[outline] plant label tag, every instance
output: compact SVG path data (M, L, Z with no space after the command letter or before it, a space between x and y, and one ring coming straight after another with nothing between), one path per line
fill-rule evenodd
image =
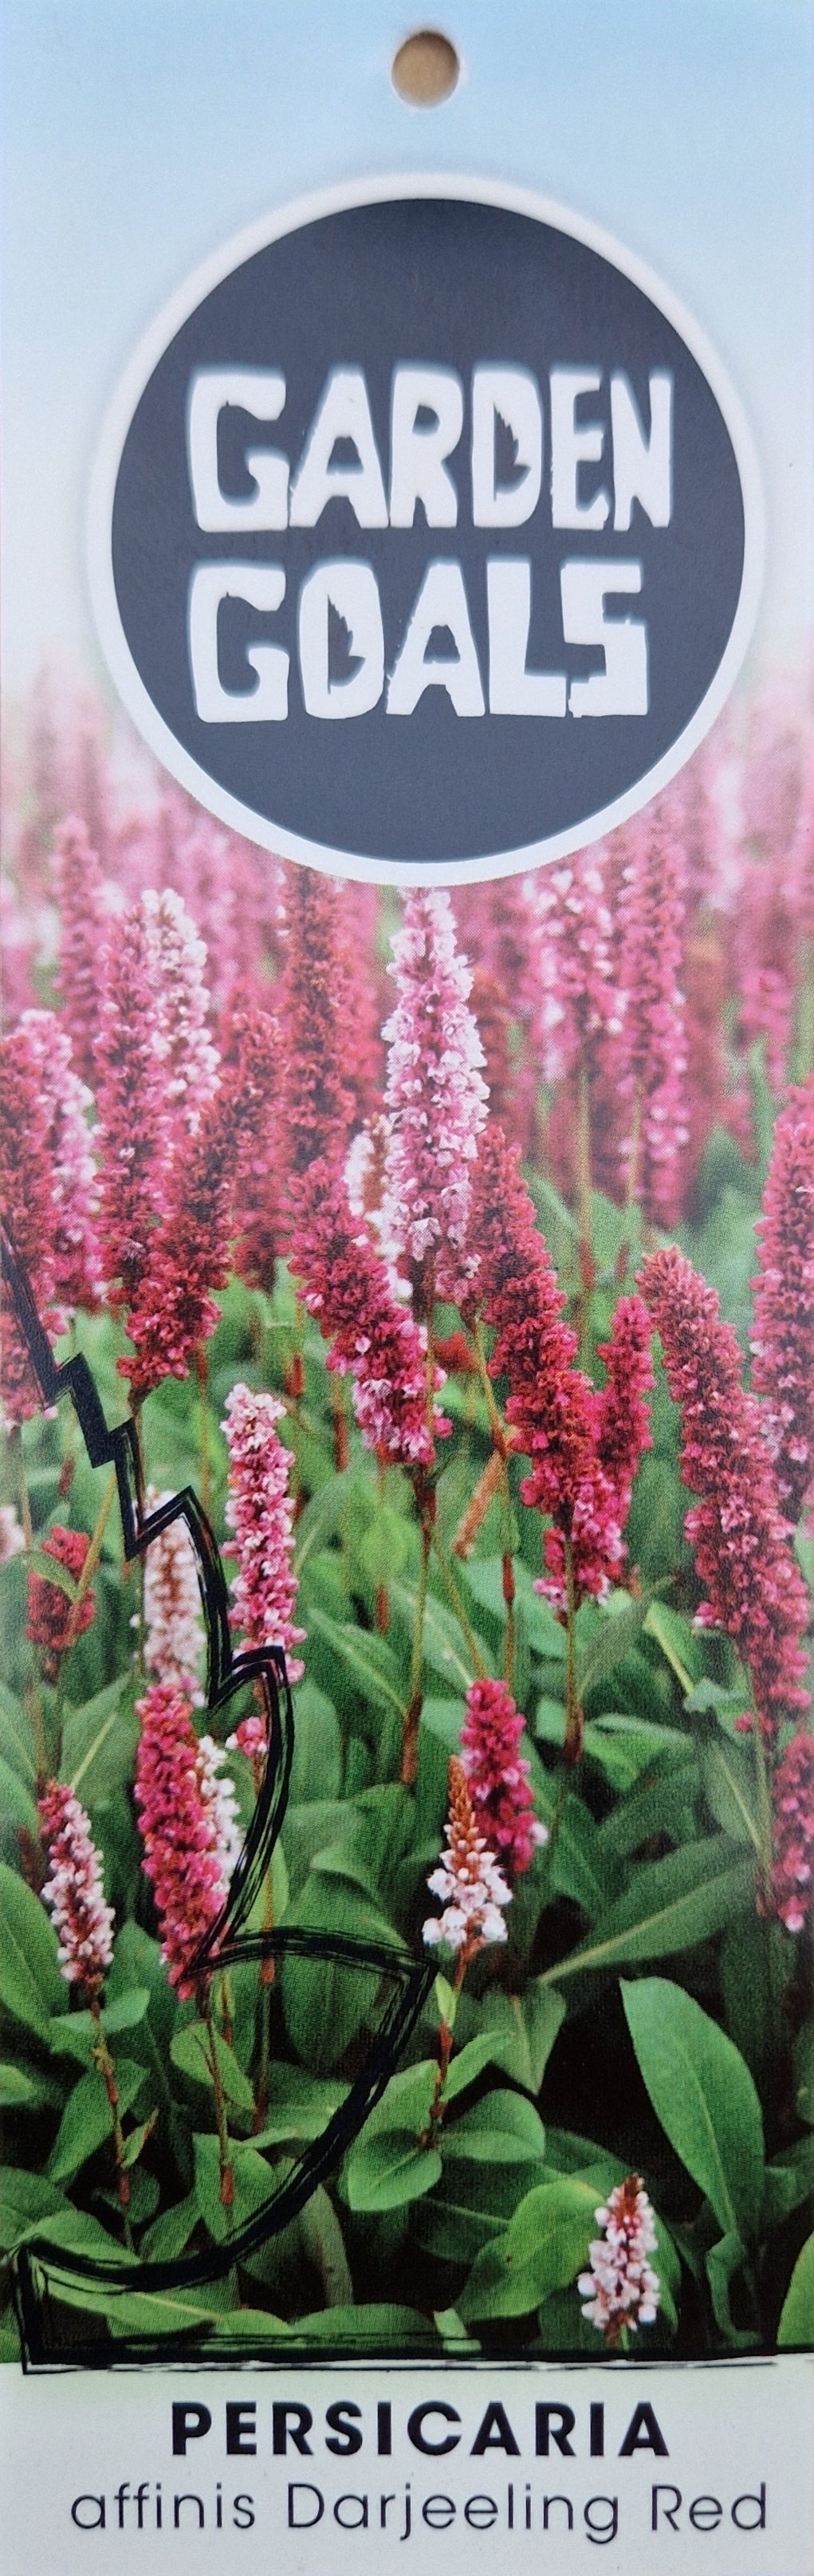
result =
M464 0L411 34L391 0L259 9L253 0L7 0L6 474L0 1403L0 2105L0 2574L299 2575L368 2555L376 2569L534 2565L652 2576L814 2576L809 2426L814 2364L814 1291L814 857L811 836L810 20L793 0L625 0Z

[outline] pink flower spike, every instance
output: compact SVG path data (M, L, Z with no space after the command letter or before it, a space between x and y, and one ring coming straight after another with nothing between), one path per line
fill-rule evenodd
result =
M135 1707L141 1724L135 1771L135 1797L144 1851L143 1868L152 1886L161 1935L161 1953L171 1982L182 2001L195 1994L196 1982L188 1973L189 1962L221 1912L228 1893L229 1868L223 1817L213 1792L212 1765L196 1735L188 1697L173 1684L154 1683Z
M718 1297L675 1246L658 1252L646 1260L638 1280L661 1338L668 1384L682 1421L681 1477L699 1499L686 1516L685 1528L706 1593L696 1614L699 1625L718 1625L729 1636L750 1673L757 1715L765 1737L773 1737L780 1715L809 1705L802 1684L807 1662L801 1642L807 1623L807 1593L789 1545L789 1525L781 1513L761 1403L741 1388L741 1356L733 1329L720 1318Z
M629 1088L628 1184L653 1223L674 1224L679 1213L682 1158L689 1139L686 1100L686 1047L683 992L679 980L685 901L685 860L675 804L665 793L634 826L620 894L621 951L618 971L624 1003L623 1055Z
M150 888L141 899L146 926L164 1046L165 1094L168 1110L190 1137L197 1133L205 1105L218 1087L218 1052L208 1033L209 994L204 979L207 952L183 899L169 888L159 895Z
M806 1505L814 1509L814 1075L790 1093L777 1121L757 1231L760 1245L758 1274L753 1281L754 1317L752 1386L766 1401L780 1502L794 1524Z
M346 983L338 889L331 879L296 865L285 870L283 904L286 944L279 1010L284 1092L282 1110L288 1174L301 1175L315 1158L343 1156L353 1114L353 1078L351 1069L355 1043L346 1008Z
M39 1651L44 1679L51 1684L57 1679L61 1654L65 1651L72 1615L72 1604L61 1587L29 1568L27 1575L27 1610L26 1637ZM82 1572L89 1545L87 1534L54 1524L40 1544L42 1554L52 1558L76 1580ZM95 1615L95 1596L89 1585L81 1601L74 1631L76 1637L88 1629Z
M54 1335L64 1330L65 1317L53 1304L56 1278L54 1197L51 1146L51 1103L43 1088L41 1048L30 1024L44 1015L28 1013L2 1042L2 1117L0 1121L0 1205L16 1251L26 1271L45 1327ZM11 1422L19 1423L39 1411L40 1399L25 1343L18 1326L6 1280L2 1284L3 1339L2 1392L4 1411Z
M651 1446L648 1408L645 1399L655 1385L650 1348L651 1332L650 1320L641 1299L634 1295L620 1299L614 1310L608 1342L597 1344L597 1355L605 1365L606 1380L597 1403L597 1449L599 1461L614 1489L621 1524L627 1515L634 1478L644 1451Z
M580 2275L577 2284L585 2319L603 2333L609 2346L614 2348L623 2327L635 2332L639 2326L655 2322L660 2302L660 2282L646 2259L657 2245L652 2207L640 2176L631 2174L609 2194L607 2205L597 2208L595 2216L603 2234L588 2247L591 2269Z
M15 1555L25 1552L25 1535L14 1505L0 1505L0 1564L8 1563Z
M814 1896L814 1734L797 1733L785 1747L777 1763L772 1783L772 1894L775 1912L790 1933L801 1933Z
M439 1866L432 1871L427 1882L430 1892L445 1900L443 1914L428 1919L423 1926L423 1940L430 1948L441 1942L463 1955L464 1966L485 1945L507 1940L504 1913L512 1894L485 1837L478 1833L478 1822L462 1764L454 1757L449 1762L449 1809L445 1842Z
M48 1143L52 1168L52 1235L55 1293L67 1320L79 1305L93 1309L99 1301L102 1279L97 1227L100 1186L85 1114L91 1105L91 1093L74 1068L70 1036L51 1011L27 1011L20 1025L27 1033L34 1061L38 1061L42 1098L50 1113Z
M255 1648L273 1644L282 1647L292 1683L301 1677L305 1666L290 1650L303 1640L305 1632L294 1624L297 1584L291 1568L293 1501L287 1485L292 1456L281 1443L275 1426L286 1410L277 1395L254 1392L241 1381L230 1389L222 1428L229 1453L229 1488L225 1517L233 1537L223 1553L237 1560L230 1624L242 1630L246 1645ZM245 1749L239 1728L240 1750Z
M178 1519L171 1522L148 1544L144 1560L144 1663L149 1680L170 1684L187 1694L195 1707L203 1704L200 1676L204 1638L196 1555L185 1523ZM145 1499L150 1512L173 1499L170 1493L148 1488Z
M622 1002L613 969L612 948L613 923L605 892L602 849L594 847L538 871L530 881L529 937L533 943L540 983L537 1012L543 1078L554 1081L582 1063L590 1076L604 1058L608 1040L618 1038L622 1027Z
M527 1870L535 1848L548 1841L548 1830L535 1816L529 1790L530 1764L518 1753L525 1722L504 1682L484 1677L473 1682L466 1693L466 1714L461 1734L461 1761L476 1819L508 1877L515 1878Z
M449 1423L434 1411L432 1431L427 1420L426 1332L396 1300L385 1261L374 1251L366 1231L352 1216L343 1179L328 1161L313 1163L296 1196L297 1216L290 1257L291 1268L303 1281L304 1302L331 1346L327 1365L352 1376L354 1409L364 1444L386 1460L401 1463L411 1474L434 1464L434 1438L448 1433ZM441 1370L434 1368L431 1396L444 1384Z
M234 1731L226 1740L227 1751L239 1751L251 1762L265 1762L267 1751L267 1731L265 1719L257 1713L253 1713L240 1722Z
M120 1373L130 1378L132 1401L139 1401L166 1376L185 1377L201 1344L213 1332L219 1316L211 1291L225 1287L228 1278L230 1241L236 1218L235 1204L245 1153L250 1148L273 1085L273 1025L262 1011L241 1014L235 1063L206 1105L197 1131L179 1157L166 1188L162 1219L149 1244L126 1325L136 1356L117 1362Z
M70 1786L51 1779L38 1802L38 1812L50 1868L41 1892L42 1900L52 1916L58 1938L58 1962L66 1982L81 1985L90 1999L97 1998L112 1959L114 1916L104 1897L101 1860L92 1840L88 1816Z
M72 1042L74 1061L78 1075L92 1090L97 1076L97 1046L103 977L100 963L109 926L99 862L83 820L73 816L62 825L56 836L56 876L60 930L58 983L62 1001L61 1017Z
M523 1503L549 1516L555 1525L544 1534L546 1574L539 1587L559 1610L565 1601L565 1539L570 1539L577 1596L602 1597L624 1561L619 1499L596 1446L601 1402L586 1375L575 1366L577 1336L562 1318L565 1301L546 1245L537 1230L532 1204L501 1131L490 1123L480 1141L469 1242L475 1270L471 1297L497 1335L489 1365L491 1376L506 1375L509 1391L504 1413L531 1465L520 1487Z
M485 1060L475 1020L467 1004L473 978L457 950L449 896L444 890L416 891L406 898L402 926L394 939L392 967L398 994L397 1005L382 1034L390 1043L386 1102L390 1117L384 1205L384 1231L399 1243L419 1275L428 1259L434 1263L436 1295L458 1302L465 1293L474 1265L466 1250L471 1194L471 1171L488 1096L480 1069Z
M103 1267L112 1304L120 1307L133 1301L148 1265L154 1228L163 1211L169 1160L169 1139L165 1081L166 1044L154 983L152 951L143 909L139 902L129 908L111 933L104 998L97 1044L99 1140L103 1148L100 1225Z

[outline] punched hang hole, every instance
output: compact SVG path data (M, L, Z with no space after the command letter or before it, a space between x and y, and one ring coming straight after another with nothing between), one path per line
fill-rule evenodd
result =
M453 43L441 32L433 29L420 29L410 34L397 49L392 63L391 76L396 92L409 105L423 108L442 103L455 91L460 75L460 58Z

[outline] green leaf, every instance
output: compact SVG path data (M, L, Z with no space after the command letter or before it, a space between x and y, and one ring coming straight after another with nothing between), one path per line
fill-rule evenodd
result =
M217 2285L203 2286L168 2292L119 2292L105 2301L104 2309L112 2336L201 2335L220 2318L220 2305L217 2298Z
M49 2027L49 2046L52 2054L71 2056L86 2066L89 2062L97 2037L96 2023L88 2009L53 2017ZM125 2029L130 2030L143 2021L150 1999L147 1987L137 1987L129 1990L118 1999L104 2005L102 2009L102 2021L106 2037L111 2040Z
M756 1804L754 1754L746 1752L742 1744L728 1739L717 1728L700 1748L701 1777L707 1802L716 1821L725 1833L734 1839L749 1842L758 1856L762 1847Z
M68 2256L78 2253L90 2255L96 2262L110 2265L122 2263L122 2249L120 2232L114 2237L87 2212L67 2204L52 2217L49 2216L44 2228L35 2230L47 2235L49 2243L58 2251ZM108 2292L104 2290L95 2294L100 2306L104 2307ZM73 2304L96 2304L91 2295L85 2301L78 2295ZM57 2294L60 2298L69 2296L61 2282Z
M175 2034L170 2045L170 2056L173 2063L190 2081L214 2091L214 2081L210 2056L210 2039L213 2038L221 2083L228 2110L251 2114L255 2105L251 2084L241 2068L231 2048L215 2029L211 2034L205 2021L195 2019Z
M257 2149L289 2143L314 2140L320 2135L347 2095L348 2084L317 2077L294 2065L276 2064L271 2069L266 2115L262 2132L252 2140Z
M0 1739L6 1757L21 1778L33 1787L36 1773L31 1724L20 1702L0 1679Z
M414 2133L407 2130L394 2130L384 2135L370 2137L364 2130L343 2167L342 2189L350 2208L356 2212L386 2211L400 2207L422 2196L439 2181L442 2169L441 2158L436 2148L418 2148Z
M347 1514L354 1481L350 1472L342 1476L332 1475L306 1503L297 1524L294 1569L299 1580L309 1557L323 1549L327 1541L337 1535Z
M66 2198L60 2187L45 2176L9 2166L0 2170L0 2246L4 2252L11 2252L31 2228L38 2228L68 2206Z
M715 2321L728 2344L737 2350L753 2349L759 2338L754 2330L739 2328L733 2320L731 2309L732 2282L742 2270L747 2259L746 2249L738 2233L730 2233L709 2249L706 2256L706 2268Z
M435 1595L429 1593L426 1600L423 1628L423 1656L425 1665L448 1685L457 1696L464 1696L473 1679L472 1661L457 1619ZM416 1611L416 1592L414 1586L398 1583L391 1587L391 1607L400 1613L411 1634ZM476 1637L475 1642L486 1669L489 1661L488 1649L483 1640Z
M274 2195L281 2177L281 2168L273 2173L251 2143L230 2141L230 2161L233 2177L233 2201L229 2210L223 2205L220 2195L220 2165L218 2139L214 2134L195 2134L193 2141L196 2196L199 2210L213 2239L220 2244L227 2241L229 2234L258 2213Z
M365 2021L374 2015L380 1984L379 1969L345 1964L326 1957L311 1959L289 1953L281 1963L280 1982L286 2026L293 2046L303 2065L320 2075L329 2075ZM312 1872L288 1921L297 1928L389 1947L396 1961L406 1954L385 1918L340 1879Z
M120 1678L106 1686L83 1704L66 1710L62 1761L64 1773L80 1791L90 1811L124 1792L130 1778L138 1731L131 1689Z
M82 2166L106 2141L112 2144L111 2111L102 2077L97 2068L92 2068L80 2077L69 2098L47 2165L48 2174L54 2181L71 2180ZM126 2059L116 2059L115 2074L120 2119L133 2106L146 2079L143 2065Z
M814 2232L806 2241L796 2261L783 2305L778 2327L777 2342L780 2348L795 2348L800 2346L809 2349L814 2341Z
M445 2163L462 2159L479 2163L530 2164L542 2161L545 2151L545 2132L536 2109L524 2094L501 2088L488 2093L474 2107L446 2125L443 2134L443 2157Z
M398 1664L391 1648L380 1637L350 1624L345 1625L315 1605L309 1613L309 1629L320 1636L330 1649L331 1655L364 1702L374 1708L391 1708L402 1718L404 1710Z
M335 2311L350 2305L353 2299L353 2287L338 2216L328 2193L321 2184L311 2194L300 2215L300 2230L303 2254L318 2273L322 2284L326 2306Z
M179 2202L161 2212L146 2230L141 2242L140 2251L144 2261L168 2261L184 2252L199 2218L198 2202L195 2192L191 2191Z
M40 1828L36 1804L26 1781L20 1777L19 1772L4 1756L0 1754L0 1814L15 1829L23 1828L35 1840L38 1836Z
M294 1806L315 1801L332 1801L339 1797L341 1782L341 1738L337 1714L332 1702L309 1676L297 1686L294 1749L290 1787L290 1801Z
M521 2202L502 2237L482 2250L457 2303L465 2322L482 2317L509 2317L527 2315L554 2290L566 2287L584 2265L596 2221L596 2187L573 2177L537 2185Z
M578 1665L577 1688L580 1700L584 1700L590 1691L606 1681L637 1640L648 1616L649 1594L633 1600L625 1593L617 1592L599 1614L595 1636Z
M58 2105L62 2099L61 2089L39 2070L22 2066L16 2062L7 2061L0 2064L0 2108L9 2109L29 2108L33 2110Z
M649 1960L692 1947L716 1933L754 1900L754 1864L720 1834L692 1846L685 1846L661 1861L637 1867L623 1896L596 1925L591 1939L544 1975L552 1984L576 1973Z
M4 2010L43 2040L47 2037L50 2014L67 2003L67 1993L58 1969L56 1937L45 1907L18 1875L5 1864L0 1864L0 1918L3 1924L3 1939L0 1948L0 2002Z
M701 1671L701 1647L699 1639L687 1618L656 1598L650 1602L644 1624L645 1633L655 1639L685 1694L690 1691L699 1678Z
M437 2070L436 2062L429 2058L394 2075L345 2158L341 2187L350 2207L358 2211L391 2210L425 2194L440 2178L442 2167L437 2147L417 2143L427 2126ZM445 2102L449 2107L501 2053L499 2040L482 2033L452 2058L445 2088Z
M553 1892L570 1897L593 1922L607 1905L610 1887L613 1883L607 1870L597 1865L598 1828L588 1808L578 1796L569 1793L566 1798L550 1869L550 1887ZM550 1828L555 1813L556 1801L548 1776L542 1789L535 1774L535 1800Z
M115 1725L124 1694L122 1679L117 1678L81 1706L69 1709L66 1716L63 1758L66 1771L75 1790L85 1780Z
M385 1505L379 1505L360 1542L359 1562L372 1587L389 1586L402 1570L410 1554L411 1532L409 1524L400 1513Z
M72 1604L76 1601L78 1592L77 1580L60 1560L43 1548L36 1547L26 1552L25 1560L26 1570L52 1585Z
M795 2106L800 2120L810 2126L814 2126L814 2020L810 2019L800 2029L794 2047L794 2069L796 2089Z
M125 2141L122 2156L122 2166L128 2170L137 2164L145 2146L155 2127L157 2114L154 2109L139 2125L130 2132Z
M431 2320L419 2312L396 2304L383 2302L328 2308L296 2318L288 2331L308 2343L344 2344L364 2357L376 2349L391 2350L398 2356L413 2347L425 2348L436 2341Z
M566 1652L566 1632L546 1600L535 1591L533 1577L520 1559L514 1561L515 1599L521 1606L529 1644L536 1652L550 1660L564 1660ZM506 1605L503 1593L503 1559L501 1555L468 1558L463 1569L466 1583L475 1600L500 1623L501 1629L505 1627Z
M294 2331L288 2321L266 2309L241 2307L230 2309L207 2328L207 2340L246 2342L261 2352L265 2343L275 2338L291 2338Z
M454 2101L489 2065L496 2065L505 2070L505 2043L500 2030L483 2032L475 2037L453 2055L448 2072L445 2090L446 2102Z
M692 1802L697 1786L696 1752L690 1741L679 1735L674 1739L674 1749L662 1752L647 1768L644 1778L639 1774L640 1784L622 1797L597 1831L597 1851L605 1863L620 1861L641 1847L653 1834L666 1834L677 1845L696 1834Z
M529 2164L483 2163L473 2158L449 2158L446 2140L442 2131L442 2178L435 2192L418 2204L412 2224L422 2246L440 2264L454 2263L468 2268L489 2239L502 2236L512 2215L529 2188L542 2178L538 2159Z
M738 1919L725 1931L718 1955L718 1973L724 2018L729 2034L747 2062L761 2092L774 2060L776 2045L776 2012L773 1953L777 1927L755 1913L749 1918Z
M741 2235L749 2243L759 2224L764 2188L764 2151L760 2103L748 2067L731 2040L689 1994L667 1980L656 1978L622 1986L622 1998L637 2060L654 2109L677 2155L709 2200L726 2237Z
M300 1806L290 1804L287 1809L283 1829L283 1843L287 1860L291 1898L298 1899L314 1860L319 1854L345 1843L350 1854L357 1832L357 1815L353 1803L336 1799L314 1799Z
M522 1996L508 1995L501 1989L487 1990L479 2007L482 2025L500 2042L502 2063L508 2076L530 2093L538 2094L547 2061L564 2018L566 2006L560 1995L537 1978L530 1981Z
M763 2219L764 2228L780 2224L814 2194L814 2140L809 2134L781 2154L766 2168Z

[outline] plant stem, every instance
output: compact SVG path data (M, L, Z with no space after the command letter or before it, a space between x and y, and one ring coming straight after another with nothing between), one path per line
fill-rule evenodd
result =
M116 1472L114 1467L110 1473L83 1564L77 1580L76 1594L71 1605L65 1633L63 1653L67 1653L77 1634L81 1607L100 1557L105 1529L116 1490Z
M26 1476L21 1425L12 1426L9 1436L9 1442L17 1451L20 1510L26 1553L30 1553L34 1546L33 1528Z
M267 2113L271 2054L271 2027L272 1989L275 1973L275 1965L273 1956L261 1959L259 1971L260 2040L258 2074L252 2129L256 2135L263 2127ZM268 1933L272 1932L274 1923L272 1878L270 1863L265 1872L263 1887L263 1930ZM260 1768L259 1761L256 1765L256 1775Z
M505 1550L502 1559L502 1582L503 1596L506 1608L506 1620L504 1642L503 1676L506 1687L511 1692L513 1676L514 1642L514 1610L515 1588L513 1562L511 1551ZM505 1488L504 1500L508 1509L509 1496L507 1471L504 1466Z
M760 1892L769 1911L771 1906L772 1850L771 1758L759 1719L756 1715L753 1722L756 1766L756 1791L760 1840L759 1875Z
M349 1452L348 1431L343 1380L335 1374L330 1375L330 1400L333 1423L334 1449L334 1467L337 1474L343 1473L348 1464Z
M473 1673L483 1679L486 1667L480 1654L449 1560L434 1524L431 1531L431 1541L449 1593L451 1603L462 1632L473 1667Z
M475 1316L470 1335L476 1359L479 1379L484 1397L494 1450L501 1460L500 1488L504 1511L508 1522L511 1506L508 1464L512 1443L511 1434L504 1423L494 1395L485 1354L479 1318ZM514 1641L514 1608L515 1589L511 1550L503 1550L503 1594L507 1612L504 1645L504 1677L507 1687L511 1687L513 1671Z
M576 1596L573 1559L573 1548L570 1533L566 1533L564 1539L564 1559L565 1563L567 1626L565 1726L563 1750L564 1761L568 1769L574 1769L581 1757L583 1741L583 1715L578 1696L576 1678Z
M219 2150L220 2198L222 2206L228 2210L232 2205L234 2197L234 2177L229 2150L229 2143L224 2094L218 2058L212 2010L211 1987L207 1984L202 2013L207 2029L210 2070L212 2075Z
M494 1445L504 1458L508 1456L511 1446L511 1438L505 1427L497 1404L484 1350L479 1318L476 1317L471 1327L470 1338L475 1356L480 1383L486 1406L488 1421Z
M195 1364L199 1403L199 1423L200 1501L204 1512L209 1513L210 1480L207 1391L208 1387L208 1364L206 1343L198 1343L195 1354Z
M416 1771L418 1728L422 1704L421 1677L423 1653L423 1632L427 1590L428 1563L433 1531L429 1508L426 1504L421 1514L421 1554L415 1606L407 1705L403 1721L400 1779L406 1785L412 1784Z
M35 1757L35 1788L38 1795L44 1790L48 1771L48 1765L42 1702L38 1677L34 1674L27 1686L25 1696L31 1717ZM20 1514L26 1556L33 1552L35 1543L25 1468L21 1425L13 1425L9 1433L9 1446L16 1448L17 1453Z
M458 2000L469 1961L481 1944L477 1942L472 1945L465 1944L459 1953L452 1990L453 1998L453 2009L449 2022L442 2018L439 2027L438 2060L426 2127L420 2134L418 2142L420 2146L428 2148L434 2145L444 2116L445 2106L445 2091L453 2043L454 2023Z
M122 2211L125 2240L129 2250L133 2250L132 2232L127 2212L130 2195L129 2176L124 2162L125 2146L118 2106L118 2096L114 2066L104 2031L98 1995L90 1998L90 2008L96 2034L92 2053L94 2061L103 2079L110 2109L117 2184L117 2197Z

